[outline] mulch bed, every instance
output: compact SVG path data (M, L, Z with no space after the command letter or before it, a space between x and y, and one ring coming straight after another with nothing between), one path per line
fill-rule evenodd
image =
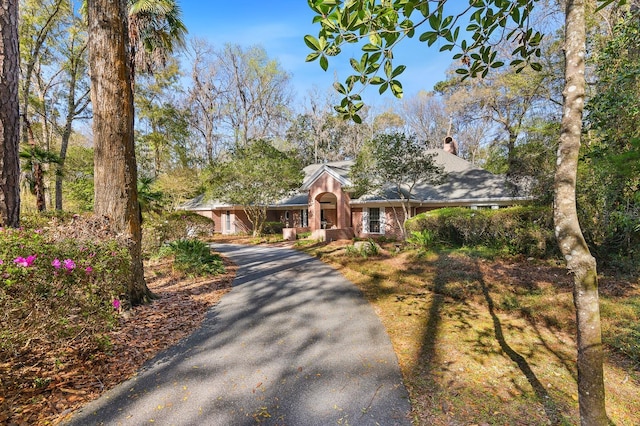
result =
M147 266L147 285L158 298L152 304L136 307L122 314L119 325L104 338L102 351L95 352L95 340L81 333L70 341L67 347L56 347L45 341L32 341L16 357L0 362L0 424L15 425L39 425L59 423L72 412L132 376L148 360L161 351L173 345L193 332L202 322L208 309L217 303L224 294L229 291L237 268L225 259L226 274L214 277L192 278L178 275L171 271L171 262L159 263Z

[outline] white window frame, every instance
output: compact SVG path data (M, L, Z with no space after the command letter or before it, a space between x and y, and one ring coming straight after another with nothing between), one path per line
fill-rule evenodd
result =
M301 209L300 212L300 224L302 228L305 228L309 226L308 223L308 209Z
M224 216L224 228L223 233L227 234L231 234L233 233L234 223L233 215L230 210L226 210Z
M370 234L385 235L386 221L385 207L365 207L363 209L362 222L362 226L363 232ZM371 232L370 227L369 214L372 208L379 209L379 228L380 228L379 232Z

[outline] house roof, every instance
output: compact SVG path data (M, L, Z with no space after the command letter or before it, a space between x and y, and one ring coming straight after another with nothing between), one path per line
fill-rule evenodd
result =
M413 190L412 200L416 203L438 204L471 203L496 203L501 204L516 201L522 201L529 198L518 193L518 188L508 182L505 176L497 175L475 166L469 162L457 156L440 149L433 149L426 152L434 155L434 161L443 167L446 174L446 179L444 183L437 185L426 183L417 185ZM382 193L372 194L366 194L356 199L352 200L352 204L361 204L381 202L386 202L399 199L396 189L391 186L387 186ZM405 190L404 197L408 194Z
M325 172L338 181L343 187L347 187L351 186L351 182L349 178L349 172L354 162L352 161L341 161L339 162L331 162L320 164L309 165L303 169L305 176L301 190L305 191L309 189L317 179L321 177Z
M186 202L179 206L179 209L192 211L211 210L218 208L224 207L228 207L229 205L216 200L205 199L205 194L202 194Z

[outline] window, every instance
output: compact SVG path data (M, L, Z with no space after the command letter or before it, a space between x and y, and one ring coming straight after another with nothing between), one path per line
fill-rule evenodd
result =
M385 234L385 210L382 206L382 208L363 208L363 232L370 233L381 234Z
M227 233L231 233L231 215L230 211L226 211L225 218L225 226L224 231Z
M300 212L300 227L308 227L308 209L302 209Z
M368 231L371 233L380 233L380 209L378 208L370 208L369 210Z

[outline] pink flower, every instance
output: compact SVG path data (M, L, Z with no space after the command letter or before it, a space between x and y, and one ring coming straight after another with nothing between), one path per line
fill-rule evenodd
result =
M85 268L85 272L88 276L93 270L91 266L88 266Z
M121 307L121 303L119 299L115 298L114 298L112 302L112 305L115 310L119 311Z
M51 262L52 266L56 269L59 269L61 267L61 263L59 259L57 258L56 258Z
M37 255L31 255L26 258L22 257L18 257L14 259L14 263L18 266L23 267L28 267L32 266L34 262L37 257Z
M0 265L2 265L4 263L2 259L0 259Z
M37 229L33 231L35 232L33 233L40 234L43 232L42 229Z
M76 266L75 262L73 260L69 259L65 259L63 262L63 264L66 270L68 271L72 271Z

